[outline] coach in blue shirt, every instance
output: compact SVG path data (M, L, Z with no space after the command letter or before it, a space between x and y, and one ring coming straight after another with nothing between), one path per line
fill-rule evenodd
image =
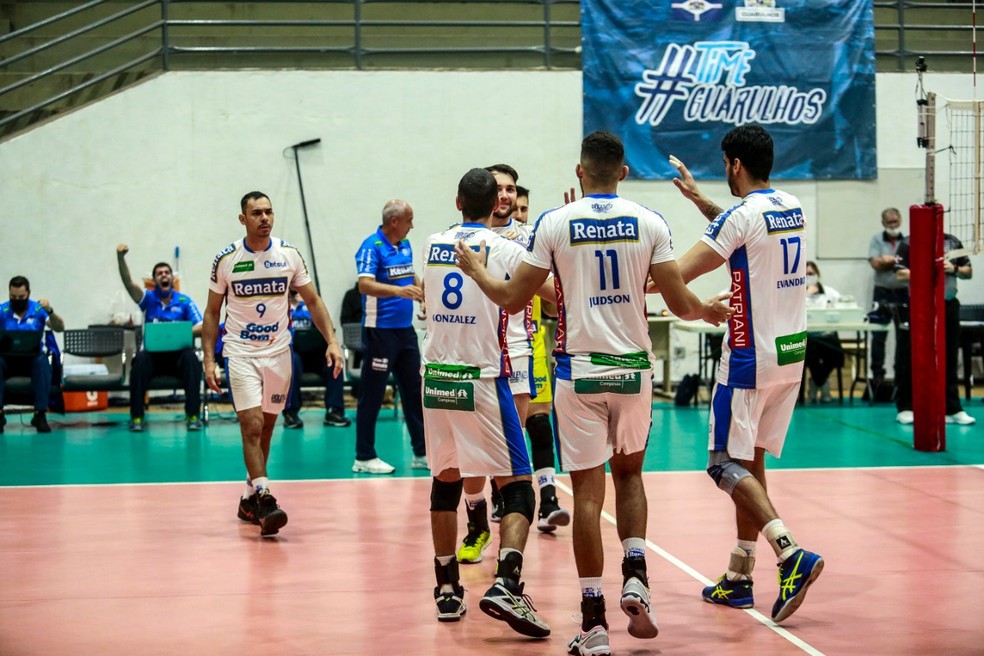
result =
M30 300L30 285L28 279L22 276L14 276L9 283L9 302L0 303L0 326L3 330L44 331L47 324L53 331L60 332L64 330L64 321L53 310L49 302L43 298L38 301ZM48 406L52 372L43 339L41 354L35 356L0 358L0 434L4 431L6 420L3 410L3 403L6 379L15 373L30 373L35 411L31 423L40 433L47 433L51 431L46 419L46 411Z
M155 373L176 375L181 378L185 394L186 426L188 430L201 430L199 411L201 400L201 384L202 366L193 348L189 347L178 351L149 353L141 348L134 357L130 375L130 431L142 433L144 425L144 400L151 378ZM117 248L118 267L121 279L130 296L144 313L144 323L176 321L191 321L195 337L201 335L203 317L198 307L190 297L174 290L173 285L173 273L169 264L162 262L155 265L151 273L156 287L152 290L146 290L132 280L125 258L129 247L125 244L119 244Z
M413 254L407 235L413 226L413 210L405 200L390 200L384 205L381 226L363 242L356 256L358 287L363 299L363 341L365 345L356 422L356 456L352 472L390 474L396 469L378 457L375 448L375 428L390 372L394 374L403 402L404 414L414 454L411 467L426 469L421 397L420 354L416 332L412 325L414 301L423 302L423 294L413 267Z

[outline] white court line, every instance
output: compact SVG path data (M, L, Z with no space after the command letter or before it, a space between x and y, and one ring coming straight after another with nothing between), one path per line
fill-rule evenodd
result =
M741 610L811 656L824 656L823 653L791 633L754 609L734 609ZM668 552L647 538L645 543L653 552L705 586L713 584L713 582L683 561ZM602 509L601 517L614 526L617 526L615 517ZM572 489L557 479L555 486L573 497Z

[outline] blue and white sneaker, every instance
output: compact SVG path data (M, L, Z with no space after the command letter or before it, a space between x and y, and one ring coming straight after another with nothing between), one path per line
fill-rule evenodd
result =
M453 591L442 593L439 587L434 587L434 596L437 609L437 617L440 622L457 622L467 610L464 600L464 588L459 585L454 587Z
M536 614L530 597L523 593L524 583L516 585L507 581L503 583L496 582L486 593L479 603L480 609L488 615L496 619L507 622L513 630L523 635L536 638L546 638L550 633L550 628Z
M801 549L799 549L779 565L779 586L780 592L772 610L772 620L779 623L794 613L802 603L805 598L807 590L819 576L823 569L824 561L820 555Z
M727 579L726 575L722 575L714 585L703 588L701 598L708 603L728 606L733 608L744 609L753 607L754 603L751 580L744 580L734 581Z

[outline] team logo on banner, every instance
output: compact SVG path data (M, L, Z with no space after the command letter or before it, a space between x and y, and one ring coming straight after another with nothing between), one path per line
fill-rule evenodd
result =
M660 63L655 69L642 71L642 81L635 86L635 94L641 98L635 119L638 124L660 125L675 104L687 123L719 122L740 125L753 122L767 124L783 123L791 125L816 123L822 116L828 93L822 88L801 90L789 85L746 85L746 76L751 72L756 53L745 41L699 41L693 44L669 44Z
M710 2L706 0L684 0L680 2L675 2L671 4L673 18L678 19L690 20L697 22L704 20L718 20L721 18L723 5L719 3Z
M624 140L626 164L632 179L669 179L677 174L667 159L672 154L683 157L695 178L722 178L720 139L733 127L755 123L767 127L776 144L772 179L871 179L877 176L875 109L874 9L870 0L827 0L820 2L772 0L582 0L583 133L609 129Z

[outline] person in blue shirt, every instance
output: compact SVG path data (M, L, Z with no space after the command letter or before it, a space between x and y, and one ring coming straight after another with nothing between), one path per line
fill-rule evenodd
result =
M199 416L201 401L201 365L193 348L189 347L181 350L150 353L142 349L135 354L130 373L130 422L129 427L132 432L142 432L144 425L144 399L154 373L176 375L182 379L185 396L186 426L188 430L200 430L202 426ZM144 323L176 321L189 321L193 324L193 336L201 336L203 317L198 307L190 297L174 290L173 285L174 281L171 266L164 262L157 263L151 272L155 285L154 290L147 290L132 280L125 258L129 247L122 243L117 246L117 260L120 277L130 296L144 313Z
M299 416L301 405L301 377L306 359L313 358L308 367L308 371L317 371L321 374L325 387L324 399L326 412L323 425L335 427L349 427L352 421L345 416L344 411L343 389L344 385L342 376L334 377L328 367L324 352L302 354L294 350L292 341L292 378L287 403L282 413L285 428L299 429L303 427L303 421ZM290 290L290 328L292 336L296 330L315 330L310 311L295 290Z
M50 433L51 429L46 418L52 374L46 346L42 346L41 353L35 356L0 356L0 433L3 433L6 420L3 410L3 400L6 380L16 373L30 374L35 409L31 424L40 433ZM42 298L37 301L30 300L30 285L28 279L22 276L14 276L9 283L9 302L0 303L0 326L4 330L43 331L47 325L56 332L64 331L64 321L53 310L47 299Z
M363 338L364 350L356 422L356 457L352 468L355 473L386 474L393 473L395 468L378 457L375 447L375 427L390 374L394 374L403 402L404 414L414 454L412 468L426 469L420 373L420 353L416 332L412 324L415 301L423 302L423 293L413 267L413 254L407 235L413 226L413 209L405 200L390 200L383 206L381 226L363 242L356 255L358 287L363 299Z

